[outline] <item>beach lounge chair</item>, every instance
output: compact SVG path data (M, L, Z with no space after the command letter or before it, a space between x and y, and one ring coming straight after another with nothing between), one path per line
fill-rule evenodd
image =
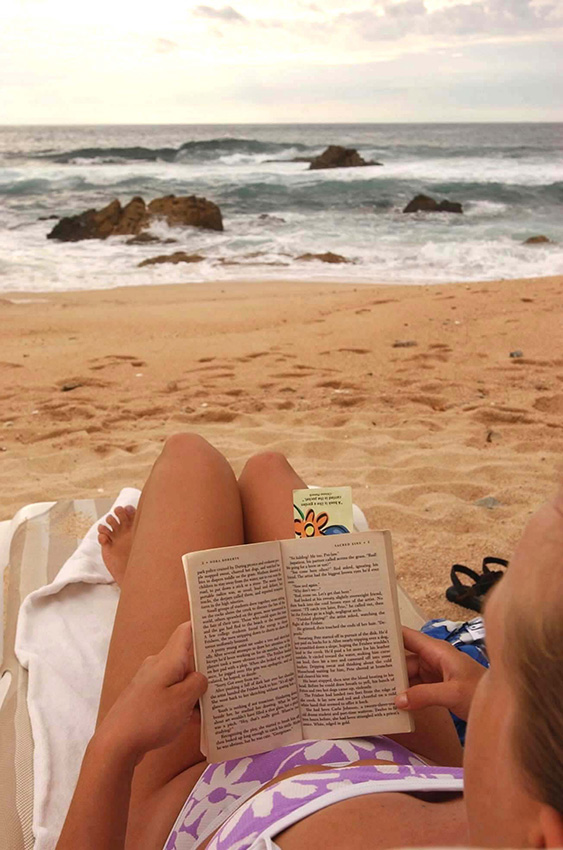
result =
M3 612L3 630L0 647L0 809L2 828L0 844L6 850L30 850L35 845L32 826L33 810L33 742L27 703L28 673L17 661L14 650L18 613L22 602L29 593L53 581L63 564L74 551L90 524L107 514L114 500L105 498L41 503L26 506L10 521L0 523L0 570L4 580L0 588L0 606ZM399 601L402 623L418 629L427 618L399 586ZM355 522L359 531L368 528L363 513L355 508Z

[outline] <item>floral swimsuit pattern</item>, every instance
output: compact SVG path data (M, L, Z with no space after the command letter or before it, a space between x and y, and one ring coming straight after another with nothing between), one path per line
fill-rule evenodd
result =
M460 790L463 773L461 769L429 766L402 746L384 737L357 739L306 741L250 757L208 765L182 808L163 850L193 850L206 838L216 832L207 850L249 850L255 841L267 828L279 823L279 830L342 797L363 794L379 790L402 790L413 790L421 784L426 791L435 786L439 790ZM289 770L303 765L323 765L334 769L304 774L285 779L261 791L264 785ZM393 764L350 766L356 761L375 758L393 762ZM374 788L374 781L385 782L385 787Z

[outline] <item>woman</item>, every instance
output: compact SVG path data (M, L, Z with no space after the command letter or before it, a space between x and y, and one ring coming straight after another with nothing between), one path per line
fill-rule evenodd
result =
M506 576L490 595L485 614L491 667L488 671L447 644L405 629L411 687L397 698L397 707L416 711L417 732L407 735L341 744L350 756L335 767L333 757L322 759L329 745L300 745L284 760L291 769L282 771L275 752L219 768L208 767L199 750L200 729L197 702L207 686L203 675L194 672L187 596L180 558L186 551L292 537L291 491L306 486L281 455L267 453L249 460L238 482L223 456L197 435L178 435L168 440L149 477L136 512L121 509L99 533L105 560L121 589L101 697L97 729L89 745L57 850L82 850L224 848L351 848L466 844L515 847L562 847L563 839L563 493L542 508L527 527ZM465 800L458 795L461 752L447 708L469 721L465 754ZM237 783L243 771L246 779L253 769L261 781ZM200 812L187 829L188 812ZM275 760L277 768L263 772Z

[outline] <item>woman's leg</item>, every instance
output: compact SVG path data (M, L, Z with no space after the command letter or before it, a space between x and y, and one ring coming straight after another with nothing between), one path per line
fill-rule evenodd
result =
M279 539L289 539L294 537L293 507L292 490L297 489L306 489L307 486L291 466L283 454L275 452L264 452L249 458L238 480L243 511L245 542L248 543Z
M102 720L121 692L130 681L145 658L160 651L177 625L191 618L181 556L187 552L243 543L242 511L236 480L231 468L223 456L196 434L181 434L169 438L146 483L135 519L132 546L121 588L121 594L109 650L99 709L98 723ZM133 788L132 809L136 799L147 799L188 768L204 760L199 748L199 717L197 711L183 738L162 749L149 753L136 769Z
M307 487L283 455L275 452L265 452L252 457L247 463L239 479L244 519L245 539L246 543L275 539L286 539L294 537L292 490ZM461 764L462 749L449 713L444 709L437 707L415 712L416 732L389 737L438 764L455 766Z

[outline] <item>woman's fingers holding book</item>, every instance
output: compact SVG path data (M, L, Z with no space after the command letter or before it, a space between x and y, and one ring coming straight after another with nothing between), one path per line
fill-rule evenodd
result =
M397 707L404 710L415 710L434 705L446 707L463 719L467 717L475 689L485 670L480 664L445 642L428 636L410 629L404 628L403 633L405 648L414 654L406 656L410 687L396 698Z
M138 762L147 751L164 746L174 740L189 723L196 704L207 688L207 680L202 674L194 671L191 628L190 623L184 623L176 629L165 646L157 655L149 656L142 664L130 683L122 692L100 725L97 734L108 736L115 745L133 755Z
M179 625L172 634L167 643L158 655L152 657L160 677L163 684L169 686L183 681L189 673L193 672L195 668L193 652L193 641L191 623L189 621Z

